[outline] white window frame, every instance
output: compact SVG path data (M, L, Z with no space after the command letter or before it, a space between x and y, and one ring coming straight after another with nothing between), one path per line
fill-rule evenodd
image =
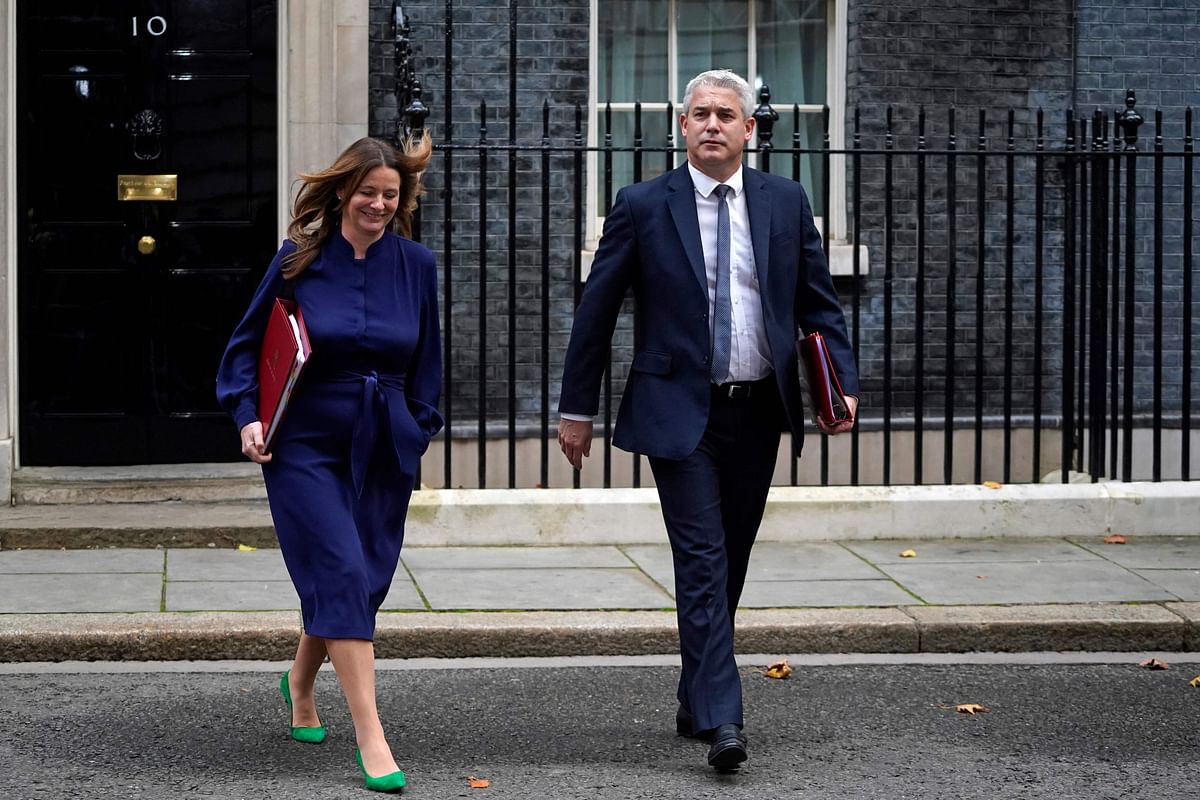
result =
M847 0L826 0L829 23L827 27L827 79L826 94L830 111L830 141L832 150L845 148L846 83L848 30L847 19ZM830 157L830 207L827 211L831 228L830 267L833 274L852 274L852 256L847 229L845 155L835 154ZM597 147L600 139L601 101L598 95L599 47L598 5L605 0L590 0L589 65L587 144L589 148ZM589 151L587 159L586 235L583 276L586 277L593 253L604 223L598 204L599 158L597 153ZM679 84L677 42L675 36L669 36L668 71L668 91L679 96L684 87ZM751 13L748 28L748 71L751 76L757 72L754 17ZM662 114L666 108L666 102L641 102L643 115ZM633 111L633 102L613 102L613 111ZM800 106L802 113L821 113L823 105ZM860 270L866 272L866 251L863 247ZM816 221L819 229L824 231L826 219L819 216ZM757 166L758 154L750 154L749 165ZM810 194L820 191L822 187L806 187ZM792 108L779 106L776 110L790 113ZM674 20L673 1L668 19ZM671 101L678 112L680 99ZM675 139L679 143L679 133L676 126ZM757 147L757 133L753 143ZM676 164L681 163L677 153Z

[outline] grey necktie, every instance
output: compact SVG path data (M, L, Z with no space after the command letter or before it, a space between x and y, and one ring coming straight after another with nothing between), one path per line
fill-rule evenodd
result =
M729 185L719 184L714 189L718 202L716 288L714 302L713 347L711 367L712 382L719 384L725 381L729 371L731 348L731 324L730 254L731 244L730 219L727 196L731 190Z

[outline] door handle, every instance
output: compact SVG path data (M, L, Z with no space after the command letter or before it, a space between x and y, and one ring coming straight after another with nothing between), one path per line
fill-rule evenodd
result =
M149 235L144 235L137 241L137 248L138 252L144 255L149 255L154 253L157 247L157 243L154 237Z

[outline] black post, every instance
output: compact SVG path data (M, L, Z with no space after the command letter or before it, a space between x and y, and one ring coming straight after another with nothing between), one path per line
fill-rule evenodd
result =
M1123 415L1122 425L1124 437L1122 457L1122 480L1128 482L1132 480L1132 465L1135 353L1136 286L1135 281L1136 202L1137 188L1137 151L1138 129L1144 122L1144 118L1135 108L1136 96L1133 90L1128 90L1125 103L1127 108L1118 115L1118 121L1123 131L1126 166L1125 211L1125 292L1124 303L1125 321L1123 347L1124 355Z
M1185 114L1185 128L1183 166L1184 179L1183 190L1183 331L1181 419L1181 480L1190 480L1190 441L1192 408L1191 403L1193 306L1193 247L1192 243L1194 206L1193 191L1194 148L1193 137L1193 109L1188 107Z
M444 81L445 117L443 125L443 240L442 258L443 298L443 351L445 386L443 406L445 426L443 432L443 488L452 488L452 426L454 397L452 371L453 359L453 298L451 273L452 235L453 231L452 166L453 58L453 0L446 0L444 40Z
M1075 182L1075 157L1074 118L1073 111L1067 109L1066 120L1065 158L1064 162L1063 253L1062 380L1061 400L1062 408L1061 435L1061 457L1060 478L1063 484L1069 483L1073 457L1074 397L1074 290L1075 286L1074 273L1076 223Z
M488 217L488 161L486 101L481 101L479 112L480 119L478 156L479 160L479 177L478 214L479 222L478 327L478 373L477 377L478 411L477 427L478 469L478 488L486 488L487 444L486 420L488 415L487 397L488 345L487 265L488 261L487 221Z
M1105 153L1107 149L1107 116L1097 109L1093 121L1092 152L1089 159L1092 165L1092 236L1089 286L1091 313L1089 318L1088 349L1090 375L1088 411L1088 471L1095 483L1104 472L1106 416L1108 383L1107 378L1107 315L1108 275L1107 184L1108 172Z
M508 362L507 367L508 409L508 488L516 488L516 413L517 397L516 392L517 372L516 368L517 352L517 267L516 260L517 238L516 232L517 220L517 154L516 150L517 134L517 41L518 0L510 0L509 21L509 104L507 194L507 284ZM481 224L486 225L486 221L481 219Z
M1014 333L1013 327L1014 285L1014 273L1015 167L1015 115L1013 109L1009 109L1007 119L1006 174L1005 277L1003 383L1003 480L1005 484L1012 482L1012 425L1013 355Z
M948 112L946 192L947 235L946 318L945 326L946 346L946 375L944 391L943 481L947 485L953 484L953 472L956 358L957 252L957 169L956 110L952 105Z
M550 431L549 427L550 337L550 217L550 104L545 99L542 111L541 192L541 314L541 396L540 487L549 487L549 445Z
M1121 290L1120 275L1121 271L1120 190L1121 179L1120 136L1119 116L1114 111L1113 120L1113 135L1111 139L1111 208L1110 241L1111 286L1109 303L1111 318L1108 337L1109 349L1109 370L1111 385L1108 417L1109 421L1109 464L1107 476L1114 478L1119 474L1118 468L1120 445L1120 402L1119 379L1120 372Z
M882 449L883 485L891 485L891 412L893 387L892 378L892 323L894 222L893 218L894 142L892 121L893 109L890 104L886 111L885 141L884 234L884 272L883 279L884 293L883 304L884 320L883 343L884 352L883 397L883 438Z
M581 297L583 284L582 271L582 254L584 235L584 157L586 149L583 133L583 113L580 104L576 103L573 145L573 197L574 201L573 218L572 271L573 309L578 307ZM572 486L576 489L580 488L581 471L572 468Z
M1035 191L1035 276L1034 349L1033 402L1032 481L1039 481L1041 474L1042 389L1043 377L1043 359L1044 263L1044 190L1045 168L1044 118L1043 110L1038 108L1036 120Z
M1152 476L1153 482L1160 482L1162 478L1163 381L1164 377L1163 361L1164 245L1164 145L1162 131L1162 109L1156 109L1155 116L1153 208L1154 213L1153 232L1153 341L1151 355L1153 362ZM1191 336L1191 331L1185 331L1184 336Z
M860 225L862 213L862 164L860 122L859 108L855 107L853 135L852 170L854 192L853 207L852 265L854 278L851 310L852 318L852 342L857 368L860 350L861 292L861 250ZM851 485L857 486L859 482L859 435L860 428L856 415L856 421L851 433Z
M975 290L975 366L974 399L975 414L974 425L974 459L973 482L977 484L982 481L984 384L985 360L984 342L985 330L984 318L986 307L985 299L986 265L987 160L986 113L980 108L978 116L978 127L976 169L976 230L977 236Z
M752 114L755 121L758 140L758 148L762 156L761 169L765 172L770 172L769 163L770 153L773 148L771 141L773 134L773 126L779 118L779 113L770 106L770 90L768 85L764 83L759 93L759 104Z
M923 485L924 387L925 383L924 368L925 294L926 264L925 258L926 236L925 214L926 210L926 120L925 107L920 105L918 115L916 219L917 251L915 298L913 414L914 420L913 457L913 485Z

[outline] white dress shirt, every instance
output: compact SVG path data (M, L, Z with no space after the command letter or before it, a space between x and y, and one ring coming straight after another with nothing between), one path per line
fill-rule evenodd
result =
M770 374L771 366L749 224L742 167L738 171L723 182L733 190L727 196L731 225L730 292L732 328L729 372L721 383L758 380ZM711 340L707 344L711 352L717 270L717 251L718 199L714 192L718 182L697 169L689 162L688 167L695 190L695 199L706 272ZM565 412L559 415L565 420L592 421L592 416Z
M729 209L731 239L730 266L730 294L732 327L729 372L721 382L758 380L767 376L771 369L759 287L751 238L743 178L744 170L740 168L724 182L732 191L726 196ZM717 275L718 199L714 191L719 182L700 171L689 162L688 167L695 188L697 213L703 249L708 291L710 330L714 319L715 297Z

